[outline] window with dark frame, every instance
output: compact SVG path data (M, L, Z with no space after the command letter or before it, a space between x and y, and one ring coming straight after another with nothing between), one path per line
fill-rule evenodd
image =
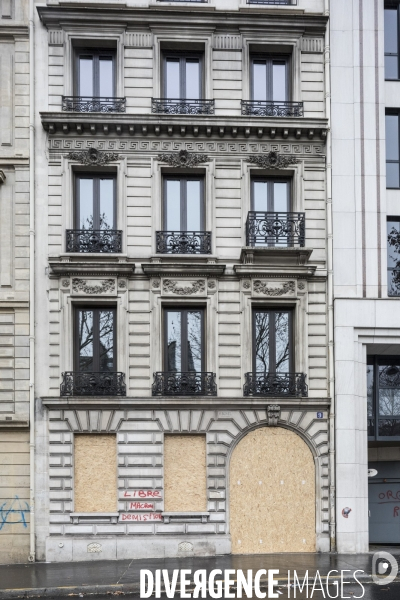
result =
M400 217L393 217L387 219L387 258L388 280L388 296L400 296Z
M91 98L111 98L115 97L116 79L115 67L116 51L112 49L76 48L75 52L76 58L75 87L75 92L76 96Z
M169 175L164 177L163 222L164 231L200 232L204 230L205 224L204 193L204 178L197 176L175 176Z
M279 102L285 102L289 100L289 57L284 55L269 56L255 55L251 57L251 99L254 101Z
M253 368L254 372L267 374L276 373L288 373L293 371L293 354L292 329L293 311L289 309L262 309L258 308L253 310Z
M387 439L391 441L400 440L400 356L380 356L367 356L367 407L368 429L368 437L370 441Z
M114 372L117 370L116 359L116 309L108 307L77 307L75 310L75 370L78 372Z
M80 173L75 176L76 186L75 219L75 227L79 230L114 230L116 223L116 176L112 174L106 175L98 175L87 173Z
M188 372L199 373L205 370L204 326L204 309L192 307L183 309L173 308L164 308L164 367L165 371L171 373Z
M291 206L291 181L289 178L277 177L253 177L251 181L251 196L252 210L259 212L276 212L281 213L290 212Z
M384 42L385 64L385 80L399 80L399 27L400 19L399 2L394 0L385 2L384 19Z
M164 99L195 100L201 100L203 97L203 82L202 55L198 53L183 54L164 52L163 58L164 62L163 77Z
M386 128L386 187L397 189L400 187L400 159L399 136L399 113L394 111L388 111L385 118Z

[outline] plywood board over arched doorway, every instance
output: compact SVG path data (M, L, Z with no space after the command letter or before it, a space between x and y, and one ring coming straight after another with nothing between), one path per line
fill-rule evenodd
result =
M234 449L230 461L230 529L233 554L253 554L279 552L316 552L315 501L315 468L313 456L307 444L295 432L279 427L263 427L252 431L245 436Z

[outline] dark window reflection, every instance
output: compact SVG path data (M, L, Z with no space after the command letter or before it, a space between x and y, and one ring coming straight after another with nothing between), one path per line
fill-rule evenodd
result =
M398 35L398 23L399 21L398 8L386 8L384 12L384 40L385 62L385 79L398 79L398 48L399 44Z
M254 311L254 370L258 372L269 373L287 373L291 371L291 350L290 346L291 334L291 313L287 311L264 310L260 311Z
M377 421L378 429L377 435L380 437L387 437L400 436L400 357L393 357L377 356L368 358L367 373L367 400L368 434L371 437L375 437L375 424Z
M396 296L400 295L400 220L396 219L391 219L387 221L387 257L388 279L388 296Z
M116 367L114 355L115 335L115 309L95 309L79 309L77 316L77 342L78 346L77 357L77 371L115 371Z
M114 229L115 225L115 178L111 176L102 176L81 175L77 176L76 211L76 227L81 230L85 229L90 230L103 230Z
M168 309L165 311L166 331L166 345L165 354L166 370L169 372L200 372L204 370L203 365L203 310L178 310Z
M284 102L288 100L288 59L284 57L261 57L252 58L252 100L256 101L271 102Z
M386 188L400 188L399 153L399 114L386 114L385 120L386 138Z

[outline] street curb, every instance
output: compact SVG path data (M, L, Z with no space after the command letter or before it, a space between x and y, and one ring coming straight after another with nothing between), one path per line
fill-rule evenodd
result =
M139 592L140 588L139 584L121 584L82 586L48 587L50 588L33 588L11 589L0 590L0 600L19 600L39 598L47 598L51 599L60 598L85 598L95 594L100 595L114 597L119 597L128 596L140 598ZM368 583L372 582L372 576L369 574L358 574L357 578L364 583ZM287 586L288 581L286 577L278 579L278 586ZM260 588L265 590L267 581L262 579L260 582ZM332 582L341 578L339 576L329 577ZM315 579L310 577L308 581L312 585ZM177 585L176 592L178 598L180 589ZM321 578L323 581L327 574L321 574ZM394 580L399 583L400 579L399 576ZM191 593L193 591L188 588L187 592ZM290 585L293 586L293 580Z

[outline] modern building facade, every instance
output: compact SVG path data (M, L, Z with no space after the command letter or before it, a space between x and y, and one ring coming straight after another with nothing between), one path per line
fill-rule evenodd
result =
M360 552L368 550L369 543L399 543L398 507L399 491L399 409L400 325L398 305L399 290L397 275L399 260L397 238L399 216L398 133L399 119L398 28L399 2L364 1L345 2L340 0L331 3L332 110L334 245L336 417L337 497L337 536L338 550L344 552ZM368 479L368 467L373 470Z
M52 0L37 6L35 39L37 91L35 156L37 181L35 261L36 273L36 548L38 560L59 561L169 556L329 551L335 545L333 381L333 305L330 201L330 116L328 3L322 0L287 2L224 0L174 2L154 1L67 3Z
M0 562L26 562L30 554L30 518L31 502L30 479L30 445L29 428L30 386L30 332L30 155L30 88L29 15L29 3L24 0L10 0L0 2L0 242L0 512Z

